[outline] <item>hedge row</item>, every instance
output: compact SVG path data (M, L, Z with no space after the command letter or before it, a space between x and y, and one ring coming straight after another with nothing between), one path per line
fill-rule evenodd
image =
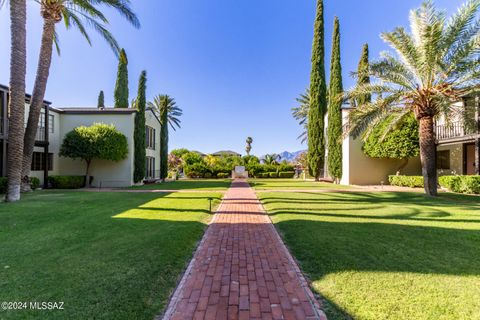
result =
M48 181L52 188L57 189L76 189L81 188L85 186L85 176L49 176Z
M457 175L455 176L440 176L438 179L439 185L453 192L459 193L472 194L480 194L480 175ZM420 188L424 186L422 176L401 176L393 175L389 176L389 180L390 184L394 186L413 187L418 187Z
M293 178L295 174L295 172L293 171L284 171L282 172L270 172L258 173L257 176L259 178Z
M8 181L6 177L0 177L0 194L5 194L7 190L7 181ZM36 177L31 177L30 180L30 182L32 190L38 189L40 185L40 180Z

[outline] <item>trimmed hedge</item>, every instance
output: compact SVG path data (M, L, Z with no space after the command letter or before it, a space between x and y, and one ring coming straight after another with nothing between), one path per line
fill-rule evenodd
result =
M268 174L269 178L278 178L278 173L276 172L269 172Z
M424 187L423 177L421 176L408 176L396 175L393 175L389 176L389 181L390 185L394 186L407 187L415 188L416 187L420 188Z
M34 190L38 189L40 185L40 181L39 178L35 177L31 177L30 180L30 182L32 190Z
M6 177L0 177L0 194L5 194L7 190L7 181L8 181ZM32 190L38 189L40 185L40 180L36 177L31 177L30 180L30 182Z
M7 178L5 177L0 177L0 194L5 194L7 190Z
M50 176L48 180L48 181L52 188L57 189L76 189L81 188L85 186L85 176Z
M293 171L286 171L282 172L279 172L278 177L281 178L293 178L295 176L295 172Z
M439 184L443 187L448 189L453 192L471 194L480 194L480 175L458 175L456 176L443 176L439 177Z
M217 178L222 179L224 179L229 178L229 174L228 173L220 172L218 173L217 174Z
M204 175L204 179L205 178L209 179L212 178L212 173L208 172L207 171Z

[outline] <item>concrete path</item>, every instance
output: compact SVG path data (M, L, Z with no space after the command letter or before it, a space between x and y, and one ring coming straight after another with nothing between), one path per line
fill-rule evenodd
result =
M322 319L326 318L297 265L280 238L270 219L265 213L254 192L245 181L235 180L226 194L184 275L172 297L163 319Z

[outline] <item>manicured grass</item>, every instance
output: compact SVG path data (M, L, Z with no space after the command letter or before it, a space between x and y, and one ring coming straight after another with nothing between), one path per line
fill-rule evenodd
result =
M299 261L302 268L312 282L313 288L324 297L326 310L330 319L480 319L480 197L443 194L436 200L414 193L258 193L288 246Z
M64 302L64 311L33 311L29 310L5 311L0 310L0 319L151 319L165 307L169 296L186 265L210 218L208 197L214 198L214 205L218 204L222 195L218 193L189 193L163 194L141 193L97 193L77 191L38 191L25 195L21 202L10 204L0 204L0 301L27 301Z
M219 190L227 190L231 183L231 179L197 179L185 180L181 180L173 181L162 183L154 184L150 184L142 186L135 186L130 188L133 189L156 190L154 189L163 190L210 190L214 191Z
M341 185L325 182L306 181L299 179L249 179L248 181L252 187L256 190L270 190L268 189L277 190L328 190L326 189L339 190L354 189L354 187L350 186Z

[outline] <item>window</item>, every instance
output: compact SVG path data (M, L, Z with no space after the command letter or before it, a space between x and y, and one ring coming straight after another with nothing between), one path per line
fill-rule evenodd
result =
M148 179L149 178L155 178L155 158L153 157L146 157L146 173L145 177Z
M146 126L146 147L149 149L155 150L156 136L156 130L153 128L149 126Z
M444 150L442 151L437 151L437 169L450 169L450 150Z
M33 171L43 171L45 168L44 153L42 152L35 152L33 153L31 169ZM48 156L48 170L51 171L53 170L53 153L49 153Z
M38 130L40 130L44 131L45 125L45 113L41 113L40 115L38 127ZM49 114L48 125L49 129L49 133L54 133L54 115Z

